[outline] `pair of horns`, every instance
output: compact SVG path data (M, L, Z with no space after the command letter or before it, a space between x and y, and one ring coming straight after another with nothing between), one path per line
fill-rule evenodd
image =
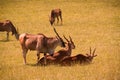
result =
M92 54L94 57L94 54L96 50L96 47L93 51L93 54L92 51L91 46L90 48L90 56Z
M63 34L63 36L66 40L68 43L69 41L64 35ZM72 40L72 39L69 35L70 41L73 41Z
M59 38L61 39L61 38L54 27L53 26L54 31Z

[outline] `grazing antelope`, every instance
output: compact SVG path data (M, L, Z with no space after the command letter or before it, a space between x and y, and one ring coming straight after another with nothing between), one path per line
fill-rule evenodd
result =
M57 18L57 23L59 23L59 16L61 20L61 25L62 23L62 13L61 9L54 9L51 11L51 15L49 19L51 25L53 25L55 21L55 18Z
M70 56L68 56L64 57L62 61L61 60L61 65L71 65L73 63L88 64L91 63L94 57L98 56L94 54L96 50L95 48L92 54L91 53L91 47L90 49L90 54L82 55L84 54L78 54L75 56L68 57Z
M72 50L72 49L76 49L75 48L74 42L73 42L71 37L69 35L70 40L68 40L64 35L65 40L66 38L67 44L66 42L66 47L54 53L53 56L49 55L47 55L47 60L48 64L52 64L50 63L55 64L61 63L59 62L66 56L71 56ZM38 63L39 64L43 65L44 63L43 64L44 60L44 57L40 59Z
M56 32L57 37L47 37L43 34L40 34L40 33L36 35L30 34L25 33L20 35L19 38L20 43L22 48L24 61L26 65L26 55L29 49L30 50L36 50L37 52L37 59L39 62L40 54L40 53L44 53L44 58L45 56L44 63L46 66L46 53L49 53L51 56L53 54L56 47L58 46L65 47L65 44L62 38L60 37L55 28L54 29L55 34Z
M19 37L19 35L16 29L13 24L10 20L5 20L4 22L0 22L0 32L2 32L6 31L7 33L7 38L5 39L9 40L9 32L12 32L12 35L15 35L16 39L20 38Z

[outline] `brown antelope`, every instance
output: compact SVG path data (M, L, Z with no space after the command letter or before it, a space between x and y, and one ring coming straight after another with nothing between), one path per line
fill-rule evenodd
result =
M71 56L72 50L72 49L76 49L75 48L74 42L73 42L71 37L69 35L70 40L68 40L64 35L65 40L66 38L67 44L66 42L66 47L54 53L53 56L49 55L47 55L47 61L49 64L53 63L51 64L56 64L60 63L61 60L66 56ZM40 59L38 63L39 64L43 65L44 63L44 57Z
M62 13L61 9L54 9L51 11L51 15L49 19L51 25L53 25L55 21L55 18L57 18L57 23L59 23L59 16L61 20L61 25L62 23Z
M65 44L62 38L60 37L55 28L54 29L55 34L56 32L57 37L47 37L43 34L40 34L40 33L36 35L30 34L25 33L20 35L19 38L20 43L22 48L24 61L26 65L26 55L29 49L30 50L36 50L37 52L37 59L39 62L40 54L40 53L44 53L44 58L45 56L44 63L46 66L46 53L49 53L51 56L53 54L56 47L58 46L65 47Z
M6 31L7 33L7 38L5 39L9 40L9 32L12 32L12 35L15 35L16 39L20 38L19 37L19 35L16 29L13 24L10 20L5 20L4 22L0 22L0 32L2 32Z
M98 56L94 54L96 50L95 48L92 54L91 53L91 47L90 49L90 54L82 55L84 54L78 54L75 56L70 56L72 57L68 56L64 57L62 61L61 60L61 65L71 65L73 63L88 64L91 63L94 57Z

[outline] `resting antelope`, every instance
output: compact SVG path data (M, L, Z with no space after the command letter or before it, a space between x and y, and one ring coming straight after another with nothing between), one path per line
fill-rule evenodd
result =
M73 42L71 37L69 35L70 40L68 40L64 35L65 40L66 38L67 44L66 42L66 47L54 53L53 56L49 55L47 55L47 60L50 65L51 63L56 64L56 63L59 64L62 59L66 56L71 56L72 50L72 49L76 49L75 48L74 42ZM44 57L40 59L38 63L39 64L43 65L44 63Z
M9 32L12 32L12 35L15 35L16 39L20 38L19 37L19 35L16 29L13 24L10 20L5 20L4 22L0 22L0 32L2 32L6 31L7 33L7 40L9 40Z
M55 18L57 18L57 24L59 21L59 16L61 20L61 25L62 23L62 13L61 9L54 9L51 11L51 15L49 19L51 25L53 25L55 21Z
M44 63L46 66L46 53L49 53L51 56L53 54L56 47L58 46L65 47L65 44L63 40L56 31L55 27L54 30L55 34L56 32L57 37L47 37L43 34L36 34L38 35L29 34L25 33L20 35L19 38L20 43L22 47L24 61L26 65L26 55L29 49L30 50L36 50L37 52L37 59L39 62L40 54L40 53L44 53L44 58L45 56Z
M92 54L91 53L91 47L90 49L90 54L82 55L84 54L78 54L75 56L70 56L72 57L68 56L64 57L62 61L61 60L61 65L71 65L73 63L88 64L91 63L94 57L98 56L94 54L96 50L96 47L94 50Z

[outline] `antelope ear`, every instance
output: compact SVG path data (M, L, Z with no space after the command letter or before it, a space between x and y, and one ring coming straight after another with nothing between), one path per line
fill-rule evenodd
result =
M88 56L90 55L86 53L87 57Z

